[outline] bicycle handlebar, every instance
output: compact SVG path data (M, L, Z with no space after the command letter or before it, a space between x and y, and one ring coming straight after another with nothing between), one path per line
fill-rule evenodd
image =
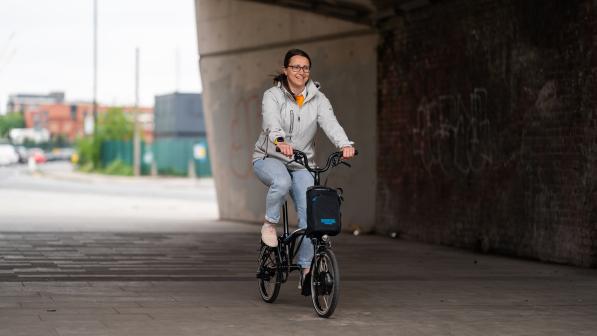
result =
M293 149L293 160L287 163L288 164L296 162L305 167L309 171L315 173L321 173L327 171L331 167L335 167L341 164L351 167L350 164L342 160L343 154L341 151L334 152L329 155L326 164L325 168L311 168L308 163L308 159L306 153L296 149ZM280 148L276 147L276 152L281 152ZM355 148L355 156L358 155L358 151Z

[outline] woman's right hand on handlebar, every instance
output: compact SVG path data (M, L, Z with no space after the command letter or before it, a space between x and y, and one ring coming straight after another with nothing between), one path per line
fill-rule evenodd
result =
M342 150L343 156L342 154L342 159L349 159L355 156L356 155L356 151L354 147L350 146L345 146L347 147L343 147Z
M281 142L276 145L280 150L281 153L286 156L290 158L294 157L293 156L293 149L291 144Z

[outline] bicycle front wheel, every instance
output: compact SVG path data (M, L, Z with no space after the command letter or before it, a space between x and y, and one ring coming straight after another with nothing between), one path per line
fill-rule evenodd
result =
M311 271L311 295L314 308L317 314L321 317L327 318L332 315L337 305L339 297L340 277L337 261L334 254L331 250L327 249L315 255Z
M281 285L281 273L278 268L279 264L277 254L277 249L264 245L261 248L259 256L259 266L257 273L259 292L262 299L268 303L273 303L276 299L279 293Z

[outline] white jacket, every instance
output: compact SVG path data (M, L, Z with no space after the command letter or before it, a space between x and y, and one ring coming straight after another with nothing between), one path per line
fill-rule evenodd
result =
M274 140L279 137L284 137L286 142L292 145L294 149L301 150L307 154L311 166L314 162L315 137L318 124L333 144L339 149L353 144L348 138L335 116L331 105L328 99L319 89L319 85L310 80L306 84L306 95L302 107L299 107L292 94L280 83L267 90L264 94L262 104L262 131L255 145L253 156L253 161L267 157L273 157L286 162L291 160L282 154L275 151ZM288 165L289 169L304 169L301 165L295 163Z

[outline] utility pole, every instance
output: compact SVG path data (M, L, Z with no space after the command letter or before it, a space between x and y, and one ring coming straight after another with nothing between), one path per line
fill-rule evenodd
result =
M5 66L6 66L10 63L16 52L17 51L16 47L11 47L11 43L14 38L16 34L15 32L12 32L5 44L0 51L0 74L1 74Z
M138 46L135 51L135 96L134 119L134 149L133 154L134 176L140 176L141 171L140 166L140 161L141 151L139 123L138 117L139 113L139 50Z
M95 137L97 131L98 115L97 106L97 46L97 24L98 26L97 17L97 0L93 0L93 103L92 110L94 126L94 130L93 132Z
M177 46L175 53L175 92L178 92L179 90L180 74L180 52L178 47Z

